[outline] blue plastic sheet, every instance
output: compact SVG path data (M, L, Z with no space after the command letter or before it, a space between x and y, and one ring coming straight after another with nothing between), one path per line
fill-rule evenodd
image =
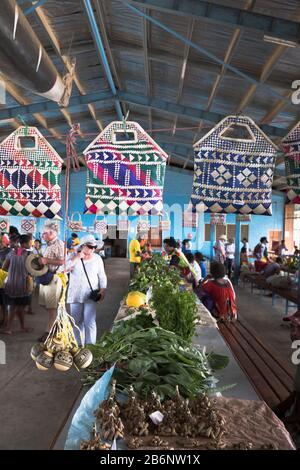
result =
M79 450L81 441L90 439L95 421L95 416L94 412L98 408L100 403L108 397L110 389L110 383L114 370L114 365L108 370L102 376L85 395L82 400L80 405L74 415L68 433L65 445L65 450Z

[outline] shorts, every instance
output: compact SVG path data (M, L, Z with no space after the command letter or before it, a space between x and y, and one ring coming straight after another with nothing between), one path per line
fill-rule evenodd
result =
M60 278L55 274L50 284L46 285L40 285L39 296L39 304L47 309L56 309L58 306L62 291L62 283Z
M16 297L16 298L11 297L6 294L5 299L5 301L6 305L13 306L11 305L20 306L27 306L31 304L31 296Z

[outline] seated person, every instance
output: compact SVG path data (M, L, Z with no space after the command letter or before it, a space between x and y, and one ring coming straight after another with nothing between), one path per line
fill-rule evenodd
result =
M199 281L200 282L202 278L202 274L201 269L199 265L195 259L195 256L191 253L187 253L186 256L186 258L190 264L194 269L195 273L195 279L194 277L195 285L195 286L199 285ZM190 277L192 277L191 275Z
M266 265L262 272L262 276L263 275L265 279L267 279L271 276L280 274L281 270L282 259L281 257L277 257L276 260L271 262Z
M214 306L211 312L215 317L225 321L235 320L237 318L236 297L231 281L225 276L226 272L225 266L221 263L212 261L210 269L210 279L205 280L202 286L204 293L208 293L212 300L213 300Z
M201 254L203 253L198 252L193 256L195 256L195 260L199 265L201 269L202 277L203 278L205 278L207 274L205 259L205 257Z

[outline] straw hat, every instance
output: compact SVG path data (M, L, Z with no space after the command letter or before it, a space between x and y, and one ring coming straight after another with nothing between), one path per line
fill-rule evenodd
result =
M26 268L26 269L30 275L35 276L41 276L47 273L48 271L48 266L42 266L39 262L40 255L39 255L32 253L31 254L27 256L25 264Z
M219 238L221 240L227 240L227 239L226 235L220 235Z

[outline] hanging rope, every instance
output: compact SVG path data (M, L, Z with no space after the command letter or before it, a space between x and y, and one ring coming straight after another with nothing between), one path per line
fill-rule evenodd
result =
M68 220L69 204L70 182L70 178L71 160L74 171L79 171L80 169L79 160L75 149L76 137L80 131L80 124L78 123L72 126L66 139L66 154L67 156L66 161L65 184L65 203L64 216L65 220L64 229L64 269L66 272L67 248L67 240Z
M66 158L72 162L72 164L74 171L79 171L80 169L79 159L78 158L75 146L76 142L76 137L79 135L80 131L80 125L81 124L77 123L73 125L72 126L67 136L66 141Z
M24 136L28 136L28 127L29 127L25 119L22 115L19 115L18 114L17 119L21 121L22 124L25 128L24 132Z

